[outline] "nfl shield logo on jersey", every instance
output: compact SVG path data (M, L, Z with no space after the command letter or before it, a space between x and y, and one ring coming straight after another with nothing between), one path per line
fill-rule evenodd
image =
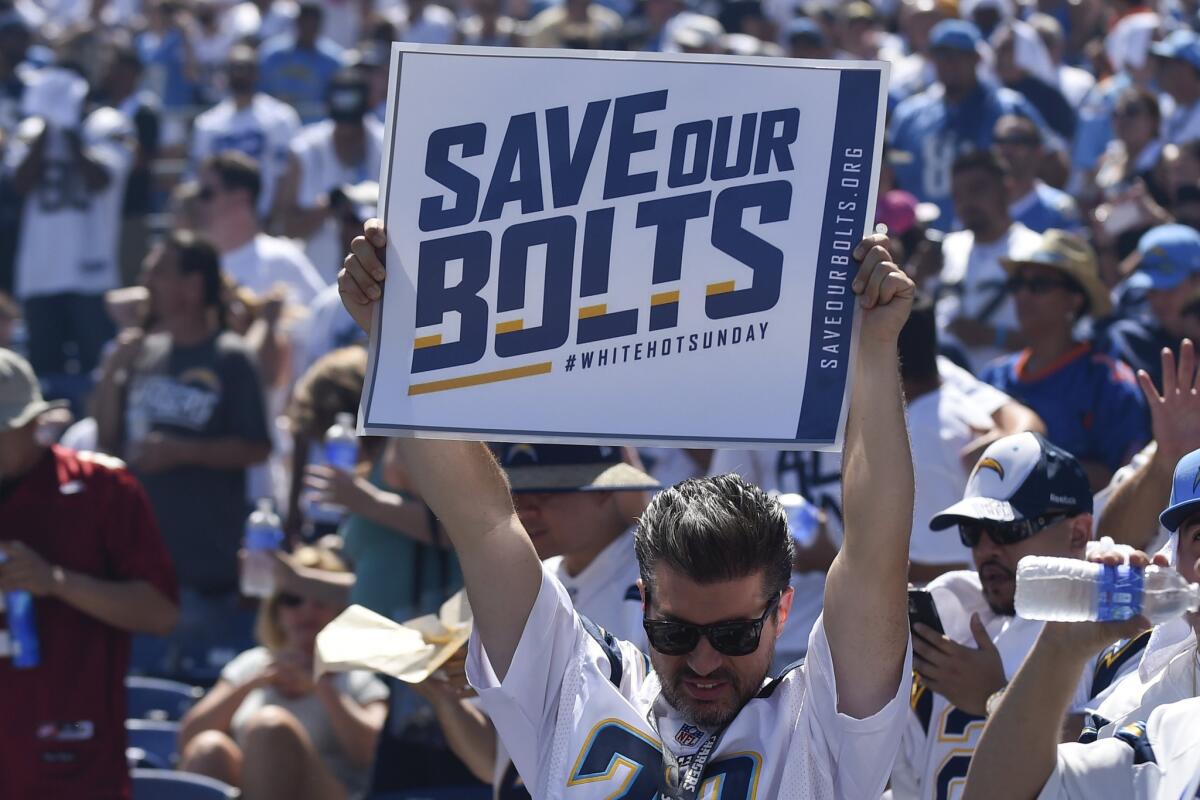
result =
M701 742L705 735L703 730L689 724L684 724L675 735L676 742L681 746L687 748L695 747Z

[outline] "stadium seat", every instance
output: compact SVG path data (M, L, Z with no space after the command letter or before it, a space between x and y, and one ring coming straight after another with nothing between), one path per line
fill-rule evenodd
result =
M131 719L126 721L127 741L127 756L134 765L163 769L173 769L178 761L178 733L179 727L177 722Z
M203 776L157 769L134 769L132 773L133 783L133 800L236 800L241 793L235 788L217 780Z
M176 681L143 677L132 676L126 678L127 698L127 719L166 721L178 721L204 693L200 688Z

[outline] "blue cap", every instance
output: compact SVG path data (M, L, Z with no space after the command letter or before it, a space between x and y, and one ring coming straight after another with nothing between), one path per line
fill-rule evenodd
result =
M1155 227L1145 233L1137 243L1141 261L1138 269L1126 282L1131 288L1167 290L1173 289L1194 273L1200 272L1200 232L1190 226L1178 224L1169 224Z
M559 445L521 443L517 444L493 444L492 449L508 476L512 493L537 493L591 491L648 491L662 488L658 482L640 469L624 462L622 448L610 446Z
M985 522L999 524L1021 522L1058 512L1074 515L1093 511L1093 499L1086 474L1077 459L1068 452L1052 444L1037 433L1025 432L1004 437L992 443L984 452L970 475L962 500L934 516L929 523L932 530L940 530L966 522Z
M1200 512L1200 450L1196 450L1183 457L1175 467L1172 489L1169 505L1161 514L1159 519L1162 526L1172 533L1176 532L1182 523L1194 513Z
M823 45L827 43L825 35L819 24L810 18L806 17L799 17L792 20L788 25L785 31L785 39L790 42L799 39L805 39L817 44Z
M930 35L930 43L931 49L948 49L971 52L976 52L982 40L979 29L973 24L964 20L956 19L948 19L940 22L932 28Z
M1150 49L1152 54L1161 58L1183 60L1189 63L1195 69L1200 70L1200 36L1190 30L1183 29L1175 31L1162 40L1153 44Z

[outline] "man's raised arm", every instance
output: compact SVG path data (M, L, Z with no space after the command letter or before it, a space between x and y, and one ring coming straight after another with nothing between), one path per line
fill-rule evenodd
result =
M829 571L824 600L824 623L835 668L839 711L859 719L880 711L896 694L906 656L908 633L906 592L908 551L913 511L914 479L898 368L897 339L911 308L916 287L894 263L884 245L886 237L875 235L863 241L853 255L862 262L852 288L859 297L859 312L862 316L843 458L844 542Z
M485 445L477 442L411 439L401 442L401 452L421 496L443 524L457 552L479 634L497 677L503 681L541 585L541 567L535 551L514 510L506 478ZM381 286L386 274L379 252L386 242L381 221L369 220L364 235L355 238L338 279L339 291L349 313L365 331L369 328L374 305L382 295Z

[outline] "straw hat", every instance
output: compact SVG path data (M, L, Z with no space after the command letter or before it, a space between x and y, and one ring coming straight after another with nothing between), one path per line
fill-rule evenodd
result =
M1016 250L1007 258L1001 259L1002 265L1009 274L1013 274L1022 264L1038 265L1052 268L1064 274L1080 285L1089 301L1088 314L1094 318L1103 318L1112 312L1112 304L1109 290L1100 278L1095 254L1092 248L1079 236L1057 229L1049 229L1041 235L1034 246L1025 250Z

